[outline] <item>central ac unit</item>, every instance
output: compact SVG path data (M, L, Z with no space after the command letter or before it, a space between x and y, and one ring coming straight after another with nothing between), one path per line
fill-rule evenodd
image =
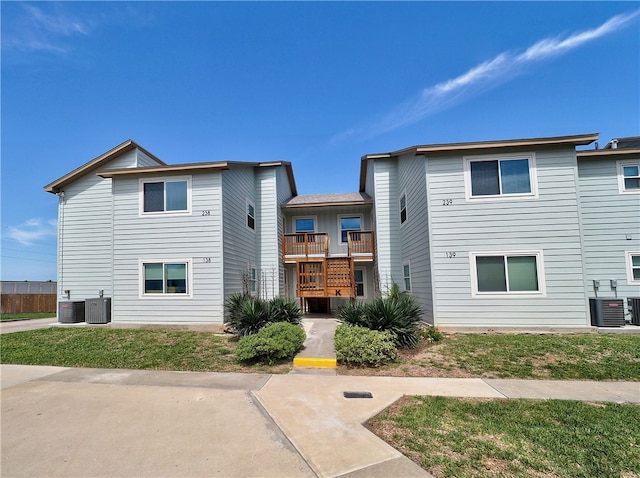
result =
M627 303L629 311L631 314L631 324L640 326L640 297L631 297L627 299Z
M86 323L89 324L105 324L111 321L111 298L94 298L90 299L86 299L85 311Z
M608 298L590 298L589 300L591 319L591 325L599 327L621 327L625 325L624 312L624 304L622 299Z

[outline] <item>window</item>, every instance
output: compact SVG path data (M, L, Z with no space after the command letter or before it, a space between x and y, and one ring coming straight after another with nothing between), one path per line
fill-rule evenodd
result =
M534 159L533 155L518 157L490 158L482 159L477 157L471 158L465 158L467 199L474 198L492 198L504 196L536 196L536 192Z
M411 291L411 280L410 263L409 265L408 263L403 265L403 275L404 287L405 291Z
M626 252L627 278L628 284L640 284L640 252Z
M525 294L544 293L542 267L542 252L522 252L499 254L488 254L480 253L471 255L471 262L473 281L473 293L478 295L489 294Z
M294 223L295 233L310 233L315 232L315 218L311 217L305 218L295 218Z
M141 262L141 274L143 278L142 291L143 295L189 295L188 282L189 262Z
M252 230L255 230L255 208L253 204L247 200L246 206L247 218L247 227Z
M364 269L355 269L354 274L355 287L356 297L365 297L364 278Z
M407 219L407 210L406 197L406 193L403 193L400 199L400 220L401 224L405 223Z
M257 291L257 278L256 269L254 268L250 268L248 272L248 288L249 292L253 294Z
M141 181L142 201L142 214L156 213L189 212L190 207L189 202L189 198L190 180L186 178L163 180L145 181Z
M343 216L339 218L341 234L341 243L348 243L348 231L361 231L361 216Z
M618 173L619 189L620 193L640 193L640 162L634 161L630 162L626 161L627 162L618 162Z

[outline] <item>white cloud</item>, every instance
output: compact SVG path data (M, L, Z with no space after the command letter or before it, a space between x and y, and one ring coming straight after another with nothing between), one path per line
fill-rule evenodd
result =
M7 237L12 239L24 245L32 245L35 243L44 241L56 238L57 234L57 222L55 219L51 219L44 221L39 218L32 218L17 226L12 226L8 227Z
M65 53L66 49L64 40L79 35L88 35L90 31L90 22L79 18L62 9L61 5L56 3L40 3L37 7L33 4L18 3L3 7L3 14L6 20L3 24L3 32L2 37L3 48L27 51L45 51Z
M399 105L381 119L367 126L354 128L336 135L331 139L331 143L336 143L355 136L372 137L418 121L464 99L497 86L523 73L527 65L537 61L564 54L589 42L619 30L627 25L640 14L639 10L626 14L614 16L596 28L575 33L565 38L557 37L540 40L521 53L510 51L503 52L456 77L425 88L421 93Z

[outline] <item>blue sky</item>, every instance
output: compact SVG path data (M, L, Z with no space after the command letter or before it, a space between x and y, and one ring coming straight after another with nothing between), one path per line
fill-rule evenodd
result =
M43 186L130 138L168 163L231 160L262 161L291 160L300 194L357 191L361 155L423 144L564 135L599 132L602 140L640 134L640 2L316 2L2 2L1 6L2 39L1 104L2 201L1 208L2 280L55 280L57 198L43 191Z

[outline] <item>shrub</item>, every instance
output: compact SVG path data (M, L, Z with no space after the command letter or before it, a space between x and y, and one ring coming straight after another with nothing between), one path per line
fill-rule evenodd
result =
M232 327L236 335L241 337L255 333L269 323L269 316L268 303L258 298L245 294L235 294L230 297L225 306L227 310L227 315L225 322Z
M299 326L284 322L277 322L266 326L254 334L245 336L239 340L235 351L235 355L238 360L242 362L263 362L271 365L277 361L293 357L301 349L305 339L305 333Z
M241 337L255 333L270 323L279 322L286 322L297 325L300 323L301 313L298 304L293 300L280 297L276 297L270 301L266 301L248 294L242 294L238 293L230 296L225 305L225 323L229 325L237 336Z
M420 329L419 335L428 343L432 343L440 341L444 338L443 334L437 329L433 326L429 325Z
M282 297L274 297L269 303L269 322L287 322L296 325L300 325L302 314L298 304L295 300Z
M413 297L405 293L401 293L392 287L388 298L377 298L373 302L362 305L355 303L350 304L342 308L338 313L338 317L343 323L361 326L380 331L391 331L395 335L398 348L415 348L419 341L419 329L421 309Z
M395 337L393 333L388 331L377 331L364 327L349 325L343 323L337 327L335 335L335 347L337 360L341 363L357 365L369 365L378 366L395 360L397 355L397 348L395 342Z

